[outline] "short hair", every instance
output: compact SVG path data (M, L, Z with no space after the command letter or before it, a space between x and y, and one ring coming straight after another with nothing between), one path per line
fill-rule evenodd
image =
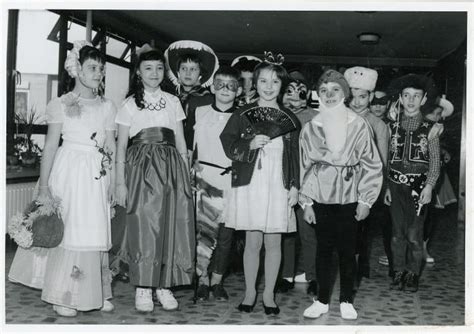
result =
M275 72L277 76L282 82L282 89L287 86L287 85L289 81L289 76L285 68L281 65L272 64L267 62L263 62L259 64L258 64L255 68L253 76L253 83L255 87L257 84L258 78L262 70L267 69Z
M218 70L216 72L213 77L215 79L218 75L223 76L230 77L238 81L239 81L239 85L240 83L240 71L232 67L228 66L220 66Z
M181 64L188 62L193 62L198 64L199 66L200 71L202 71L203 67L202 66L202 62L200 58L195 54L189 53L185 54L183 54L179 56L177 61L176 64L176 71L179 72L179 67L180 69Z

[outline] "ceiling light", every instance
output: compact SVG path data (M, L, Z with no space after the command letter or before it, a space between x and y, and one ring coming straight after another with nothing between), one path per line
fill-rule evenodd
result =
M381 37L379 34L370 32L364 32L357 35L357 36L359 40L362 44L369 45L379 44L378 43Z

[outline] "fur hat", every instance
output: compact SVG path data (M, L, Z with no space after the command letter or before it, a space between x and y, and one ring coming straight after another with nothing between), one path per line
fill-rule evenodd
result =
M377 71L368 68L357 66L356 67L352 67L348 69L344 72L344 76L348 83L351 88L362 89L372 92L375 88L378 76Z
M258 64L262 62L262 60L254 56L248 55L243 55L237 57L232 61L231 66L236 68L241 71L246 71L253 72L253 70Z
M316 90L319 91L320 86L325 83L334 82L340 85L343 90L345 98L348 98L351 94L349 85L347 81L343 75L335 70L329 69L322 74L318 80L316 87Z
M181 56L191 54L197 56L201 62L201 86L206 87L210 86L213 81L213 76L219 67L219 64L217 56L211 48L205 44L201 42L189 40L182 40L171 43L164 53L166 61L167 73L170 80L175 86L179 86L178 75L178 70L176 67L178 60Z

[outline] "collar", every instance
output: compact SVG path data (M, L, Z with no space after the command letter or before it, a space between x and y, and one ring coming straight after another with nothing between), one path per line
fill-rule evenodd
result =
M216 111L222 113L233 113L236 108L235 102L232 106L232 107L227 110L224 111L218 108L215 102L215 100L212 104L212 108Z
M354 113L360 115L358 116L364 117L368 114L370 113L370 109L368 108L367 108L362 111L358 113L354 112Z
M144 96L145 98L156 99L160 98L162 96L162 92L161 87L157 87L159 88L154 92L153 93L149 92L146 90L144 90Z

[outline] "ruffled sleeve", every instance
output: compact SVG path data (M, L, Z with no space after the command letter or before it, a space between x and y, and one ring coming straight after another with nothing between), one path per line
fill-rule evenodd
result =
M46 108L46 115L47 123L63 123L65 118L64 110L64 106L61 102L60 98L56 98L51 100L48 104Z

